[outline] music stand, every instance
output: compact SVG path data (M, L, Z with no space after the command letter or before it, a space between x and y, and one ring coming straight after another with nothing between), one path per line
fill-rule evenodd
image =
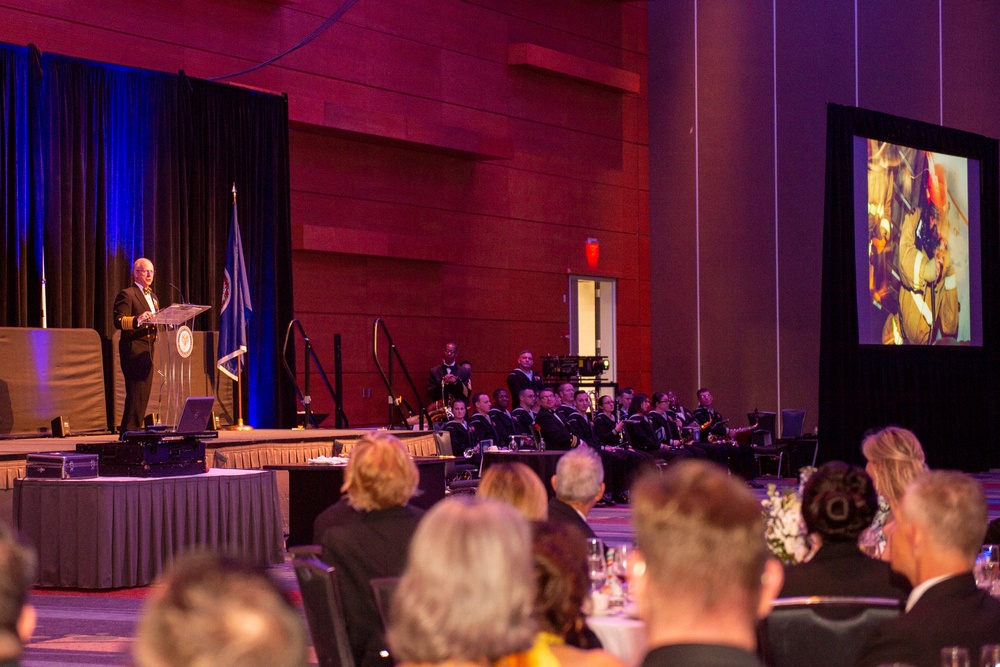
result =
M193 349L193 336L190 329L185 324L197 315L211 309L208 305L185 304L175 304L156 312L147 322L154 325L163 326L165 330L173 333L166 342L168 349L166 362L163 375L163 381L169 383L166 412L167 418L166 422L176 428L183 399L191 393L191 374L190 359ZM162 346L159 346L161 366L163 361Z

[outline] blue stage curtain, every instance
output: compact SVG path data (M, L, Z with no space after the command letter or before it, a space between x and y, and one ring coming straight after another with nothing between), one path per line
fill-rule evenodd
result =
M3 102L0 186L6 261L0 283L2 326L40 326L41 253L44 247L48 327L92 327L110 340L113 330L111 310L116 293L131 282L131 264L136 257L147 256L157 266L154 287L162 305L184 300L213 306L192 324L202 330L217 330L232 186L236 184L254 315L250 323L250 351L246 370L247 422L258 427L294 426L294 396L280 361L281 332L293 316L292 301L287 98L168 74L90 62L13 47L0 46L0 95Z
M822 281L819 414L820 457L824 460L863 461L859 446L866 431L894 424L913 430L921 441L929 467L979 471L1000 465L1000 450L992 444L992 424L1000 403L1000 385L997 381L1000 349L1000 227L998 141L977 135L863 109L828 105L823 277ZM984 185L980 202L983 347L859 345L855 269L853 137L869 137L918 148L978 159Z

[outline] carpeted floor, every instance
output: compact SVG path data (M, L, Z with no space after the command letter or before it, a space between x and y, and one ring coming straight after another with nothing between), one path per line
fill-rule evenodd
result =
M38 609L39 620L35 635L28 647L22 664L26 667L45 667L61 665L80 665L98 667L133 664L130 655L132 639L143 602L151 588L140 588L102 592L39 590L33 593L31 601ZM596 533L609 544L631 543L633 537L627 505L607 508L595 508L589 518ZM1000 473L976 475L986 490L991 520L1000 517ZM293 601L301 605L293 570L287 563L270 569L271 573ZM771 481L783 489L793 487L798 481L791 479ZM760 499L765 496L766 488L752 490Z

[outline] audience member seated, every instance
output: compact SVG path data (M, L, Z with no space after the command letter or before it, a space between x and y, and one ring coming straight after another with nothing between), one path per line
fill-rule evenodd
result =
M771 604L782 584L782 569L777 560L770 558L763 538L764 524L759 502L741 482L718 466L704 460L689 460L670 467L661 475L646 475L633 487L632 510L637 544L641 546L630 581L640 616L646 623L649 652L642 663L644 667L679 665L686 667L759 667L761 663L755 654L757 621L769 613Z
M819 596L854 596L905 599L911 587L903 576L893 572L888 563L867 557L858 547L858 535L871 524L877 508L877 496L871 479L862 468L840 462L829 462L818 469L804 485L802 500L802 513L810 538L818 549L809 562L787 567L781 597Z
M597 641L586 626L582 609L590 584L586 561L587 551L579 531L570 525L548 522L535 526L533 544L534 562L538 585L536 601L536 615L539 631L535 643L547 645L562 667L592 666L597 667L624 667L624 663L603 650L584 650L578 647Z
M153 587L140 621L133 652L137 667L191 667L209 665L214 667L283 666L293 667L307 665L307 646L306 633L300 614L290 605L276 585L260 571L208 552L190 554L175 561L166 575L162 587Z
M605 492L603 464L597 454L587 447L580 447L564 454L557 463L556 472L551 481L556 497L549 501L548 512L550 521L572 525L587 538L596 538L595 533L586 521L587 516Z
M893 663L905 663L918 667L937 667L940 663L940 650L946 647L965 647L973 660L977 660L982 645L1000 643L1000 600L977 588L972 570L987 527L987 506L984 493L978 482L963 473L951 471L934 471L920 474L909 484L893 512L896 525L892 547L892 567L907 577L914 587L907 601L904 614L880 625L866 645L858 664L864 667Z
M548 514L548 497L543 483L536 473L522 462L492 464L484 473L478 487L477 496L502 501L514 507L529 521L544 521Z
M314 524L314 540L322 545L322 560L336 568L337 579L343 602L347 631L356 665L362 667L393 664L380 654L385 650L384 630L370 582L373 578L400 576L405 565L406 549L424 511L407 504L416 491L419 477L417 468L405 447L396 437L384 432L376 432L362 437L353 448L347 466L342 491L347 495L318 516Z
M880 499L880 507L870 531L861 539L872 544L875 556L887 561L891 560L891 537L894 530L893 515L908 483L919 474L927 470L923 449L915 434L903 427L889 426L866 436L862 443L862 452L867 461L866 470L872 479Z
M35 608L27 602L29 589L35 581L36 561L34 553L29 549L19 544L13 532L0 523L0 667L16 667L22 654L24 645L31 637L35 627L37 616Z
M406 569L394 595L389 617L388 640L393 655L405 667L444 665L451 667L480 667L502 664L505 656L517 656L510 665L529 665L524 660L537 631L533 615L536 584L532 569L530 530L527 521L510 506L494 500L461 497L445 499L431 508L417 530L411 545Z

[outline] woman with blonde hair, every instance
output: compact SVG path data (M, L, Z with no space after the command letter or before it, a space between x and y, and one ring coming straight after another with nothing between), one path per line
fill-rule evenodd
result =
M406 666L488 667L514 655L512 665L522 664L525 653L532 645L536 630L533 614L536 586L532 563L530 530L527 521L511 506L495 500L453 497L439 502L425 516L413 537L406 567L392 601L387 636L392 655L399 664Z
M916 435L910 430L897 426L890 426L868 434L862 442L861 449L867 461L865 469L872 479L879 496L879 510L867 535L862 536L862 543L874 544L874 556L888 561L891 553L891 536L895 528L893 513L901 500L907 485L918 475L928 469L922 447Z
M477 495L484 498L490 498L504 502L514 507L529 521L545 521L548 516L548 497L544 486L538 475L525 464L515 462L491 465L484 473L478 486Z

